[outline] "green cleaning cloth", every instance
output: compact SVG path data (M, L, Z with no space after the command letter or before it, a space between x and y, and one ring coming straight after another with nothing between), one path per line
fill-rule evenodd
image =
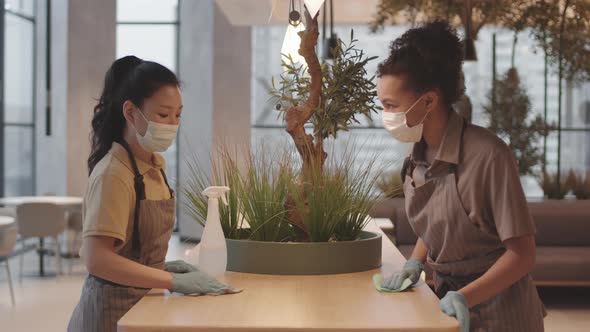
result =
M401 288L397 289L390 289L384 288L381 286L384 280L384 279L383 275L379 274L377 274L373 276L373 282L376 289L381 292L388 292L393 293L398 292L402 292L406 290L412 285L412 281L408 278L403 281L402 284Z

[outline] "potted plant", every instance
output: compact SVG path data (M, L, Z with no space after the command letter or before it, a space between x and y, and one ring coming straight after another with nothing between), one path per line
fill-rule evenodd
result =
M283 61L284 73L278 81L272 80L272 97L277 109L283 116L295 147L261 147L239 159L237 152L224 147L212 164L212 171L209 177L198 161L192 163L192 179L187 183L184 191L188 202L188 207L196 221L203 224L206 217L206 203L201 191L208 185L225 185L231 188L227 206L221 206L220 217L227 241L229 271L270 274L323 274L357 272L378 268L381 263L381 235L363 230L369 220L369 213L374 203L374 187L379 175L372 162L360 168L356 167L354 146L349 147L342 155L326 153L325 141L337 138L338 133L357 121L358 116L370 117L378 108L373 101L376 95L373 78L367 76L366 64L375 58L368 57L356 47L353 32L349 44L340 40L333 52L333 62L321 64L314 50L319 36L317 16L313 18L305 10L306 29L300 33L301 43L299 51L307 64L296 64L289 56Z
M566 186L571 189L574 194L578 200L586 200L590 199L590 171L585 174L579 174L573 170L570 170L566 182Z
M530 28L531 35L545 54L545 120L547 116L547 89L548 63L554 64L558 77L558 92L557 127L557 169L556 176L561 180L563 176L561 171L562 109L563 79L574 84L585 82L590 78L590 53L587 47L587 42L590 37L590 5L589 1L567 0L558 1L535 1L517 6L513 19L507 22L507 26L511 28L526 27ZM545 151L547 143L545 139L544 146Z
M556 173L543 172L541 176L539 177L538 182L544 193L546 198L550 200L562 200L569 191L569 187L565 181L559 181Z
M532 110L529 96L520 81L516 68L511 67L502 78L497 80L489 95L489 102L484 107L484 113L489 117L489 124L488 129L506 141L517 159L519 174L522 176L534 174L535 168L542 160L542 152L536 144L540 139L546 135L548 126L541 115L529 120Z
M385 197L389 199L400 198L404 198L403 185L399 169L394 171L387 173L382 174L382 175L377 182L377 187Z
M380 194L380 198L376 202L371 212L371 216L377 218L390 218L394 223L399 213L405 213L403 185L399 170L396 169L389 172L384 172L377 181L376 186Z

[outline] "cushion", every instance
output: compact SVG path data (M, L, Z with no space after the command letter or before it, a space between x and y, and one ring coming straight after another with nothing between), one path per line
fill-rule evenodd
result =
M536 263L531 274L536 281L590 281L590 247L567 247L537 246L537 252Z
M585 281L590 282L590 247L560 247L538 246L537 249L536 263L531 273L534 281L549 282ZM414 247L413 245L401 245L397 247L406 259L410 257ZM428 281L432 278L432 269L426 264L425 268Z
M538 246L590 246L590 200L548 200L541 202L530 202L529 207L537 228L536 241Z

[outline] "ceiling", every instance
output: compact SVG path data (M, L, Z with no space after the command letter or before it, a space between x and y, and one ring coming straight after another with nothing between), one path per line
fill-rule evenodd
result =
M286 24L289 10L289 0L216 0L216 2L232 25L243 26L263 25L272 24ZM334 0L334 21L341 24L362 24L370 22L376 10L379 0ZM320 21L322 16L320 13Z

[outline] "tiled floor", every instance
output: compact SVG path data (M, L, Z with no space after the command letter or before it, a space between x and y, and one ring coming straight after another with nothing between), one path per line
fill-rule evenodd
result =
M25 277L21 284L18 280L18 259L11 260L11 264L17 303L15 307L11 307L6 275L4 269L0 269L0 330L4 332L15 331L41 331L48 332L65 330L71 313L79 298L81 286L85 273L83 266L79 264L75 265L72 274L58 277L41 278L34 276L37 272L37 262L35 254L27 254L25 262ZM549 314L545 321L546 331L555 332L585 332L590 331L590 288L573 288L567 289L557 288L539 290L548 310ZM175 259L181 256L187 246L181 243L175 236L171 242L168 259ZM54 271L54 267L50 258L48 271ZM64 267L67 272L67 262Z

